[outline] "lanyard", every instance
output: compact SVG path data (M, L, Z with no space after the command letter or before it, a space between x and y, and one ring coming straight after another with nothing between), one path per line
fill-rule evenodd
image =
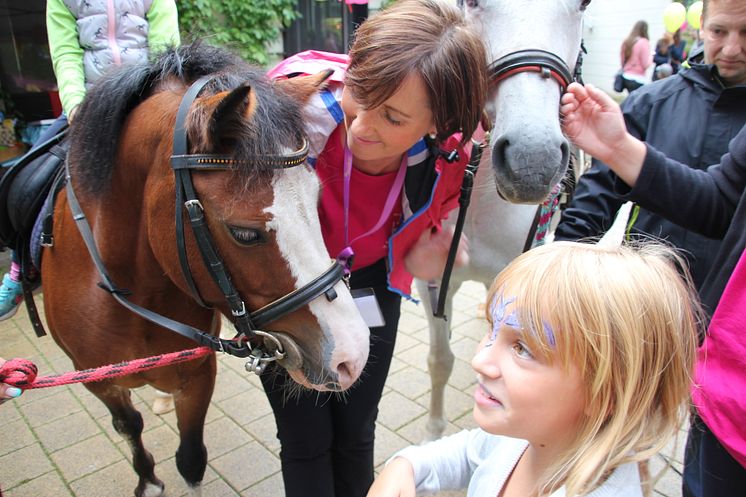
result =
M336 258L345 268L345 274L349 275L354 253L351 247L352 243L379 230L388 219L397 200L401 191L407 167L407 154L403 156L400 166L393 184L390 189L379 219L375 225L366 232L349 241L349 207L350 185L352 170L352 155L347 145L345 143L344 152L344 187L343 191L344 195L343 199L344 205L344 233L345 247Z

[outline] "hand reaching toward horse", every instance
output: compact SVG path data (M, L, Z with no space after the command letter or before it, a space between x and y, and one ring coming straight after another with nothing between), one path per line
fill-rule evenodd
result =
M562 126L568 138L588 153L608 165L627 185L634 186L639 175L646 153L646 146L627 132L625 122L619 105L604 92L589 84L585 86L575 83L568 85L567 92L562 96L560 111L563 117Z
M439 279L443 274L449 250L454 234L455 228L451 226L446 228L425 230L415 244L404 258L405 266L408 272L414 277L425 281ZM469 260L468 249L468 239L462 233L454 264L456 268L467 264Z
M366 497L415 497L416 493L415 488L413 468L411 464L408 460L401 457L396 457L387 464L381 473L375 480L368 492Z

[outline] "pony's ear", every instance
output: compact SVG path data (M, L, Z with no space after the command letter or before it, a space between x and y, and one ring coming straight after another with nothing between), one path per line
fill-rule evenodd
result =
M210 98L208 104L214 108L209 112L209 135L212 139L214 143L219 143L221 138L233 136L232 130L239 127L242 120L246 119L252 110L251 86L247 83L245 83L229 92L222 92Z
M325 88L328 84L327 80L334 72L331 68L313 75L299 76L277 81L277 85L284 91L298 102L304 103L314 94Z

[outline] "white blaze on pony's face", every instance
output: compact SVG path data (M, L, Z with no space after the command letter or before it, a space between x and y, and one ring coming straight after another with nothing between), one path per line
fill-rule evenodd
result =
M296 290L328 270L331 260L323 241L317 210L320 186L315 172L307 167L294 167L276 173L273 178L274 201L265 211L273 217L266 229L275 231L278 246L296 282ZM362 318L345 284L341 280L334 287L338 297L329 302L323 295L311 301L307 306L317 320L323 336L319 345L321 363L329 376L321 384L310 381L301 369L289 370L290 377L301 385L319 390L343 390L351 386L360 375L367 360L369 348L369 330Z
M555 79L543 77L540 72L521 72L507 77L491 88L486 109L494 126L491 133L492 163L498 191L506 200L516 203L541 203L565 174L569 156L569 144L561 132L559 116L559 101L562 89ZM504 56L522 50L540 50L552 53L564 61L572 74L580 49L582 34L582 15L591 0L464 0L465 15L470 23L481 35L487 50L489 64Z

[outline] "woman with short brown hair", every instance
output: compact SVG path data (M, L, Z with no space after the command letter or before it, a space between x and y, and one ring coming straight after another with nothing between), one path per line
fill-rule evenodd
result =
M373 451L375 424L380 399L393 354L402 296L408 297L413 276L424 279L441 276L453 231L439 229L441 222L456 205L469 153L467 143L479 124L486 95L486 53L479 37L469 29L457 7L439 0L401 0L361 24L348 56L318 52L301 53L283 62L269 73L276 78L333 69L327 88L305 108L311 159L323 187L318 212L327 250L350 270L350 288L374 293L363 313L371 329L370 358L359 382L344 394L299 391L283 368L272 367L261 377L277 422L285 493L289 497L363 497L374 479ZM463 243L458 260L465 263L466 251ZM333 385L334 377L323 380Z

